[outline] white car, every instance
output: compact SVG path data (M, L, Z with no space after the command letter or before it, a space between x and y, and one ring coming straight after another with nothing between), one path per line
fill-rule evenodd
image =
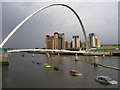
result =
M114 84L112 85L117 84L118 84L118 82L114 80L113 80L108 76L98 76L98 78L97 76L95 80L101 83L110 84Z

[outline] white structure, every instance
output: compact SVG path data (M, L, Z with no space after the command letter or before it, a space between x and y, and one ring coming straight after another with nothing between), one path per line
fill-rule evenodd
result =
M90 47L96 47L96 41L95 43L96 39L95 41L95 35L96 34L92 33L90 34L89 35L89 43Z
M90 33L89 36L89 47L93 48L98 47L100 47L101 46L100 41L100 40L95 33Z
M76 47L75 46L75 42L73 38L72 40L72 48Z
M101 43L99 38L97 36L96 38L96 47L101 47Z
M75 49L80 49L80 41L79 36L73 36L72 43L72 48Z

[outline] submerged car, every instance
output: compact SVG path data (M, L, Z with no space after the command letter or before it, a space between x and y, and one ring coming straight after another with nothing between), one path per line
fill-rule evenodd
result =
M54 67L54 70L60 70L60 68L58 67Z
M70 70L69 74L73 75L74 76L79 76L83 75L83 74L76 70Z
M44 67L52 67L49 65L44 65Z
M98 78L97 76L95 80L101 83L108 84L112 84L113 85L118 84L118 82L114 80L113 80L108 76L98 76Z
M50 67L52 66L46 63L42 66L46 67Z

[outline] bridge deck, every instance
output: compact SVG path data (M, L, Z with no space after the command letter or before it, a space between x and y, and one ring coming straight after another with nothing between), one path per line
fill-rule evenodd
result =
M112 53L110 52L91 52L81 51L77 51L63 50L57 50L53 49L55 50L49 49L22 49L18 50L8 50L8 53L17 52L33 52L46 53L52 53L56 54L54 53L68 54L81 54L89 56L90 55L112 55Z

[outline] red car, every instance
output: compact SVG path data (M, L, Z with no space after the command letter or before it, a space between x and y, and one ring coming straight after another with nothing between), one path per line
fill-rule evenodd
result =
M76 70L70 70L69 74L76 76L80 76L83 75L83 74Z

